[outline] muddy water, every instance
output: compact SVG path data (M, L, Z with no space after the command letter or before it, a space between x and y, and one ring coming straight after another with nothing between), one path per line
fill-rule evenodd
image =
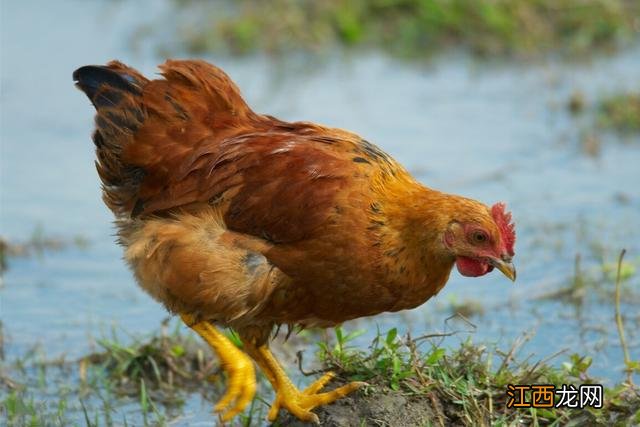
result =
M562 349L595 355L593 372L610 380L620 379L622 356L614 333L613 306L609 301L588 297L578 323L574 306L561 301L537 302L531 299L570 282L576 254L581 252L585 271L599 278L599 262L592 247L603 246L609 263L623 246L636 263L640 254L640 190L640 144L606 136L598 157L585 155L578 141L590 127L568 115L563 106L572 91L582 91L589 102L604 94L636 87L640 77L640 49L634 47L612 56L570 65L558 60L523 64L478 64L463 56L449 55L429 64L405 65L375 54L334 57L317 66L286 68L263 58L207 58L229 71L254 109L290 120L310 120L358 132L395 156L429 186L490 202L506 201L516 220L518 283L513 285L496 273L474 280L454 274L444 291L435 299L413 311L358 321L350 327L386 328L396 326L415 335L437 331L469 328L459 323L444 323L451 301L475 300L485 307L485 315L474 319L473 340L494 342L504 347L528 330L537 332L522 352L544 357ZM70 249L41 257L12 259L0 295L8 359L22 354L36 342L43 344L50 356L79 357L94 348L93 339L116 326L133 334L156 330L166 312L136 287L114 242L110 215L101 202L90 137L93 110L86 98L72 87L71 72L78 66L118 58L151 75L162 58L153 54L153 39L134 52L127 41L140 23L140 6L118 2L65 2L57 2L55 9L2 3L1 186L1 229L10 240L26 240L38 225L50 236L85 236L91 243L87 249ZM638 356L638 301L629 299L623 308L628 318L632 355ZM162 11L162 3L150 2L144 20ZM455 346L466 334L445 339L444 344ZM358 341L364 345L372 336L367 334ZM630 283L638 287L637 275Z

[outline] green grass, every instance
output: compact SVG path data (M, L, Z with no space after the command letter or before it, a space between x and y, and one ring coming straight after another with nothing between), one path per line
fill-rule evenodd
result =
M303 0L277 0L266 2L252 0L209 2L176 0L172 17L177 26L175 38L178 50L196 54L214 51L241 54L256 52L287 53L294 51L321 52L336 46L374 48L380 48L400 56L421 57L452 47L461 47L480 55L529 55L561 50L572 54L587 54L597 49L613 47L638 35L637 17L640 12L640 4L632 0L342 0L323 1ZM139 34L154 33L150 26Z
M583 94L577 91L570 96L566 103L566 107L580 126L581 120L583 128L581 140L581 145L584 152L596 158L600 153L603 140L608 140L612 138L602 138L613 136L613 140L627 141L638 141L640 136L640 91L633 91L610 94L588 102Z
M110 382L114 392L120 396L139 397L142 404L148 409L154 409L150 396L166 405L179 405L184 401L180 391L190 391L199 390L219 372L219 366L210 349L192 335L180 334L178 322L175 330L169 333L167 329L168 320L165 322L161 332L146 338L137 338L128 343L124 343L115 335L110 338L104 338L97 340L101 350L80 359L80 378L83 384L90 386L104 379Z
M640 133L640 92L638 93L631 93L619 94L607 97L599 101L598 106L598 110L599 124L605 128L614 130L621 133Z
M375 338L368 352L350 347L349 342L357 333L346 333L338 327L334 346L320 344L320 356L327 367L338 372L346 380L367 381L371 386L362 394L383 395L389 390L411 396L429 396L435 412L440 411L441 419L447 419L457 425L511 425L522 423L527 425L550 424L562 425L571 424L608 425L640 422L640 389L629 381L605 390L605 405L603 409L538 408L512 409L506 407L507 397L506 392L508 384L552 384L559 388L564 384L589 384L599 382L587 373L592 361L590 357L573 354L558 368L548 364L549 359L534 363L516 362L515 353L522 341L516 342L508 352L490 351L485 345L473 344L469 339L456 350L449 350L433 345L423 349L423 340L398 336L395 328ZM355 398L351 405L358 405L359 398ZM325 413L331 409L321 409Z
M66 416L67 399L62 396L55 407L51 407L46 401L38 400L23 390L19 391L10 391L0 402L1 404L0 414L6 421L7 425L12 426L30 426L37 427L47 425L55 425L64 426L69 422Z
M339 381L366 380L370 385L354 395L349 405L358 406L366 399L374 399L379 395L398 394L410 398L406 411L429 402L434 406L434 420L446 419L457 425L473 425L477 420L498 425L588 423L592 425L640 423L640 389L631 382L631 372L637 362L626 360L630 379L606 390L605 407L601 410L578 410L562 408L516 410L505 408L507 384L578 384L599 382L588 373L592 358L574 353L557 368L548 363L555 355L538 362L518 361L517 350L527 339L517 340L511 349L505 352L466 340L456 349L447 349L431 343L432 336L414 338L399 335L395 327L383 333L379 331L368 349L356 348L352 343L363 331L346 332L343 328L335 328L335 338L322 341L318 344L318 357L324 370L335 370L339 375ZM212 370L199 368L199 364L213 360L206 346L194 337L164 331L147 339L125 344L115 339L101 341L103 349L76 362L51 364L33 356L22 362L22 370L31 372L31 386L13 384L1 401L2 415L11 426L38 425L167 425L181 411L170 411L185 400L190 393L202 392L213 405L224 388L224 383L213 393L204 380ZM69 369L70 363L80 372L80 385L70 387L61 385L61 391L55 392L56 380L50 379L41 383L33 366L40 364L50 365L45 374L50 375L52 369ZM248 426L262 424L268 403L258 396L251 406L236 422ZM336 407L328 406L316 410L322 418ZM131 403L139 418L127 421L127 413L132 413ZM130 409L125 413L120 412L118 408L126 404Z
M630 277L629 268L623 269L626 250L622 250L618 259L615 283L615 313L616 325L620 342L623 352L625 368L625 372L627 373L627 383L633 384L633 374L640 374L640 360L632 360L625 337L623 318L621 312L621 293L622 281L626 278Z

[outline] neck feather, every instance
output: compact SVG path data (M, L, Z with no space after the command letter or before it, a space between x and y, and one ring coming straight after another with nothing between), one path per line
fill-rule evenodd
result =
M461 197L447 194L427 188L415 182L405 184L387 187L381 196L378 211L375 215L380 226L377 231L379 245L382 250L382 264L389 277L389 281L409 291L404 292L406 296L399 305L398 309L419 305L442 288L446 282L456 259L445 246L442 240L445 231L457 212L470 202L477 203Z

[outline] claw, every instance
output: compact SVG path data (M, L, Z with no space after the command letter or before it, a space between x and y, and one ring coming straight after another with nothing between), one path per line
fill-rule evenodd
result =
M308 387L303 390L303 394L311 395L316 393L322 389L329 382L336 376L334 372L328 372L320 378L312 383Z
M310 410L320 406L331 403L366 385L364 382L353 382L327 392L322 393L318 393L331 379L335 377L335 374L330 372L314 382L303 391L299 391L294 385L289 382L278 388L276 398L270 409L268 416L268 420L272 422L276 420L280 408L282 407L301 420L319 424L319 417Z
M273 386L276 392L276 397L268 413L268 421L275 421L281 408L288 410L291 414L303 421L319 424L319 417L311 411L318 406L331 403L367 384L362 382L353 382L327 392L319 393L336 375L330 371L301 391L296 388L266 346L256 347L252 342L243 340L246 349L258 363ZM223 334L207 321L198 322L192 315L182 315L183 321L203 338L217 354L221 362L221 366L227 372L228 388L226 392L214 408L216 412L220 413L222 422L228 421L244 410L254 397L256 390L256 380L253 362L249 356L239 349Z
M222 367L227 374L228 386L227 391L214 407L215 412L221 413L222 421L228 421L244 410L254 397L256 389L256 380L253 362L245 353L240 350L223 334L208 322L196 322L192 315L182 315L183 321L204 339L218 355Z
M319 406L330 403L356 390L366 384L362 382L353 382L327 392L318 393L336 375L331 372L325 374L302 391L295 387L266 345L256 347L249 341L244 341L246 349L262 369L276 391L276 397L270 408L267 418L271 422L275 421L281 408L285 409L302 421L319 423L319 417L310 411Z
M222 414L222 421L228 421L243 410L251 401L255 395L256 385L255 373L253 364L251 360L247 358L249 360L237 360L233 365L225 366L228 377L228 388L225 394L215 406L213 410ZM235 402L235 405L227 410L228 407Z

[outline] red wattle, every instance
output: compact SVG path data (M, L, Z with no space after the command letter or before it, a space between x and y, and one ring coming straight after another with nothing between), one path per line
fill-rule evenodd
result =
M456 266L458 270L463 276L472 277L482 276L482 275L486 274L492 270L491 266L485 262L475 259L461 256L456 258Z

